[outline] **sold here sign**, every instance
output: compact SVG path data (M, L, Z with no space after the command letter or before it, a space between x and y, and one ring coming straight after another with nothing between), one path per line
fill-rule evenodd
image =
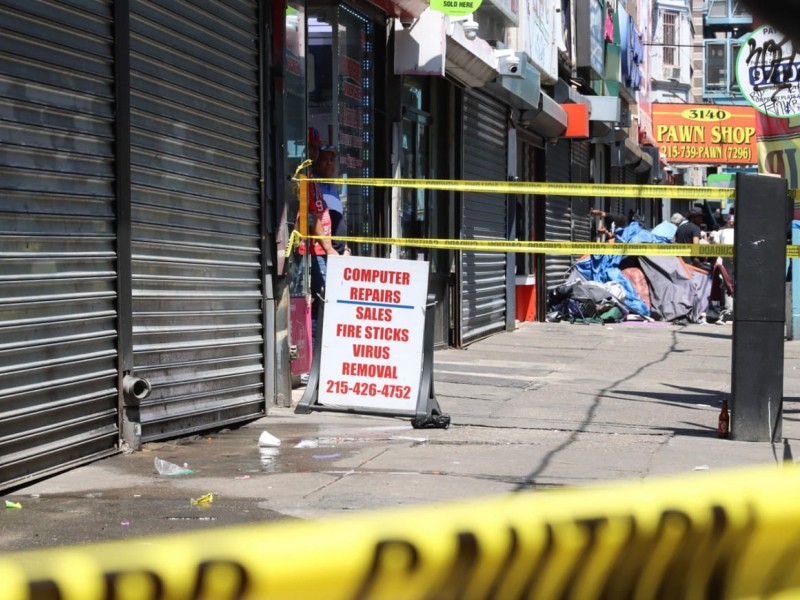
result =
M355 408L359 407L412 413L416 410L422 367L423 340L428 280L428 263L423 261L397 260L362 257L331 256L328 260L318 396L319 403L323 405Z
M661 104L652 104L653 130L655 143L670 163L738 164L743 165L757 164L758 159L756 140L756 110L749 106L718 105Z

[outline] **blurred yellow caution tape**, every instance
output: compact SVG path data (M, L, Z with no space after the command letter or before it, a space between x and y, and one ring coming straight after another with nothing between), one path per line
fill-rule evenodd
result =
M379 511L326 520L273 522L136 540L2 555L0 559L0 598L7 600L214 599L311 600L535 598L539 600L621 598L792 598L800 594L800 470L788 465L780 472L776 467L695 473L665 479L593 487L522 492L501 497L425 507Z
M190 505L195 506L206 507L213 503L214 497L213 493L207 493L196 499L190 499Z
M603 184L506 181L482 181L426 179L362 178L314 178L315 182L341 185L373 187L389 187L438 190L462 192L477 192L526 195L579 196L670 199L719 200L735 198L735 189L731 188L675 186L661 185Z
M578 242L510 241L502 240L463 240L363 237L347 237L343 236L326 238L335 241L342 241L351 244L375 244L422 248L487 252L553 254L582 255L586 254L605 255L648 256L694 256L714 258L719 257L728 258L734 256L734 246L718 244L637 244ZM293 231L286 249L287 257L303 239L326 239L318 236L302 236L299 232ZM787 258L800 258L800 246L787 246Z

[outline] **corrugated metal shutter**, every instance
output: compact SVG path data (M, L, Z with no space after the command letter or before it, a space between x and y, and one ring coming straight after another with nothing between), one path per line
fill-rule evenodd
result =
M113 68L111 2L16 1L4 0L0 9L0 168L0 360L0 489L113 453L119 438L118 429L114 172L113 139Z
M608 212L625 215L627 217L625 202L623 198L611 198L609 201L609 207ZM625 184L624 168L620 167L611 167L611 177L609 183L616 184Z
M547 196L546 201L545 234L545 241L569 242L572 238L572 197L552 196ZM556 144L548 145L546 152L546 181L553 183L569 183L571 175L570 163L571 159L571 148L569 140L559 140ZM545 258L545 273L547 290L553 289L564 282L572 263L570 255L561 255L547 254Z
M461 277L460 293L461 321L459 341L462 346L494 332L505 329L506 297L506 253L462 251L460 255ZM468 150L464 152L463 176L465 180L506 181L507 139L506 106L489 96L476 90L468 90L464 96L464 137L468 142ZM506 195L465 192L463 196L461 220L463 239L506 239L507 209Z
M642 220L643 225L647 228L651 228L656 225L655 212L655 200L649 199L632 199L631 206L637 212ZM649 170L645 173L637 173L635 169L631 167L625 167L625 183L639 185L648 183Z
M589 211L594 202L594 197L583 196L573 198L572 205L572 241L591 241L591 218ZM572 140L572 158L571 162L572 168L571 179L572 183L590 183L590 145L588 141L582 140Z
M141 407L142 441L168 437L257 417L265 413L264 352L261 270L261 213L259 187L259 119L258 10L256 0L231 0L196 3L177 0L131 0L131 33L133 324L135 372L150 379L154 391Z
M637 198L627 198L624 202L624 211L623 213L627 219L632 214L638 214L641 210L641 200ZM624 183L630 185L634 185L638 183L638 179L635 171L631 168L626 166L623 171Z

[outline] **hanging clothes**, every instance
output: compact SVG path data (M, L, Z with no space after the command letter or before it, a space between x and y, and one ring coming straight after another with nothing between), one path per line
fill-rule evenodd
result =
M604 42L614 43L614 36L613 13L610 6L605 20L604 27Z

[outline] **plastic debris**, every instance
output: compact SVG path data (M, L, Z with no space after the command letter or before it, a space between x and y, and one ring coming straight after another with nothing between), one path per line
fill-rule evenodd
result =
M8 500L6 500L5 503L5 508L10 509L21 509L22 507L21 503Z
M319 441L315 440L302 440L293 447L298 448L317 448L319 445Z
M258 443L260 447L280 447L281 443L280 439L277 438L266 431L265 431L260 435Z
M312 455L312 458L317 460L330 459L337 458L341 456L341 453L331 453L333 454L316 455Z
M428 437L399 436L391 436L390 439L393 440L397 440L410 441L420 443L428 442Z
M279 448L272 448L268 447L266 448L259 448L259 452L260 460L262 467L268 470L273 467L275 458L279 455Z
M710 469L709 465L701 465L693 468L693 471L708 470Z
M213 503L213 493L208 493L196 499L191 499L191 506L207 506Z
M184 463L183 467L165 460L155 457L154 462L156 472L160 475L171 476L192 474L196 471L186 468L189 466Z
M124 527L128 527L130 524L130 522L128 521L123 521L119 524Z
M244 475L242 476L237 476L233 478L236 480L245 480L250 479L250 475Z

